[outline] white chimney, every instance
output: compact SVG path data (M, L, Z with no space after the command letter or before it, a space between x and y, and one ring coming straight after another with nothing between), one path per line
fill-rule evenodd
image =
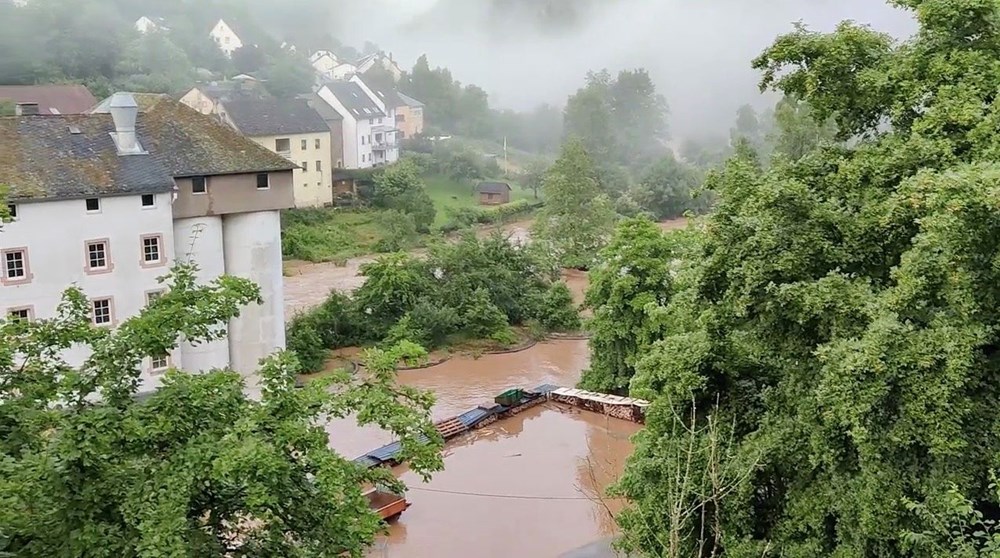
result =
M135 125L138 111L138 106L133 96L129 93L117 92L111 98L108 106L115 126L114 139L119 152L121 155L144 153L138 142Z

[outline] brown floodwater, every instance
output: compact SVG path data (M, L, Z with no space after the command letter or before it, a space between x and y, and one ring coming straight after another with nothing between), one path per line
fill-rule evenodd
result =
M394 522L370 553L375 557L495 557L510 556L553 557L615 533L613 514L621 510L621 502L602 497L607 486L619 477L632 447L629 438L639 429L639 425L572 408L548 403L451 441L444 450L445 468L425 484L403 465L394 471L410 488L407 498L413 505ZM450 417L486 402L510 387L530 388L546 383L572 387L590 360L586 341L546 341L520 353L455 358L435 367L399 372L401 383L433 392L437 399L432 411L435 420ZM360 428L350 418L328 423L332 448L351 459L391 441L391 435L375 428Z

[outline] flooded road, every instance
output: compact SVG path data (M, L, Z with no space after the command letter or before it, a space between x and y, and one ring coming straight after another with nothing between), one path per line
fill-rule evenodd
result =
M601 499L605 488L617 479L632 448L629 438L640 426L573 408L548 403L454 440L445 449L445 470L436 474L430 483L424 484L403 465L395 471L411 488L406 497L413 503L369 555L376 557L448 558L472 555L484 557L520 556L552 557L614 534L616 528L611 514L619 512L622 503ZM590 360L586 341L549 341L518 353L485 356L477 360L459 356L436 367L399 372L399 382L435 393L437 400L432 412L435 420L449 417L486 402L510 387L530 388L547 383L572 387ZM392 440L390 435L374 428L360 428L348 418L328 424L332 448L351 459Z

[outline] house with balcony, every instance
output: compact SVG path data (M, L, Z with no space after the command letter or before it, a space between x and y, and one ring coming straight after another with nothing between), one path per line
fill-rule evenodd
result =
M341 117L341 126L343 153L343 166L348 169L369 168L375 166L375 136L373 128L386 125L388 117L367 91L353 81L330 81L322 85L316 92L316 97L325 103ZM380 159L384 160L385 145L381 145L382 153Z
M396 109L402 102L394 90L381 87L377 85L371 87L358 75L354 75L350 81L356 84L374 101L385 116L385 118L379 118L371 124L371 136L368 140L372 145L375 166L390 164L399 160L399 144L397 140Z
M197 345L182 343L167 354L149 355L141 365L142 389L155 389L163 373L172 366L192 371L229 367L247 375L255 372L259 359L285 346L280 211L293 205L293 171L295 165L218 122L164 96L116 93L85 115L27 115L0 117L0 150L6 163L0 166L0 182L10 186L8 201L13 218L0 232L0 311L5 318L34 319L53 318L65 287L76 283L90 299L91 319L96 326L113 327L132 316L164 292L158 280L175 261L188 261L198 265L198 281L206 282L225 274L248 278L261 286L263 303L249 305L227 327L224 339ZM72 347L63 354L71 365L80 365L88 356L85 348Z
M223 102L225 121L231 126L251 140L298 165L293 175L294 202L296 207L319 207L333 203L332 176L335 171L333 164L331 129L321 115L304 99L272 99L240 98Z

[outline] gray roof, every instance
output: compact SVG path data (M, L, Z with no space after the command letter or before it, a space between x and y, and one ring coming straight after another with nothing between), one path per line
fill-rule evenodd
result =
M136 122L137 128L147 139L143 146L159 160L174 177L270 172L296 169L297 165L261 146L211 116L205 115L172 99L165 95L133 93L139 107L139 114ZM100 107L106 106L106 102L102 102Z
M329 127L320 114L308 105L307 100L299 99L282 100L276 99L260 99L242 98L224 102L226 113L235 126L244 134L251 137L285 134L290 135L329 132Z
M425 107L424 103L421 102L398 91L397 94L404 104L411 107Z
M509 184L504 182L486 181L479 183L476 187L476 191L480 193L488 193L495 194L508 192L512 189Z
M377 87L370 87L383 103L388 107L394 108L406 105L400 97L397 92L391 89L382 90Z
M44 199L66 199L118 195L133 195L170 191L173 187L173 179L166 167L153 154L119 155L111 134L115 130L111 115L44 115L0 118L0 183L9 185L11 200ZM148 130L140 128L138 134L140 144L147 149L152 142Z
M355 83L343 81L334 81L324 84L333 94L352 114L356 118L366 118L381 117L385 115L379 107L364 91L360 86Z

